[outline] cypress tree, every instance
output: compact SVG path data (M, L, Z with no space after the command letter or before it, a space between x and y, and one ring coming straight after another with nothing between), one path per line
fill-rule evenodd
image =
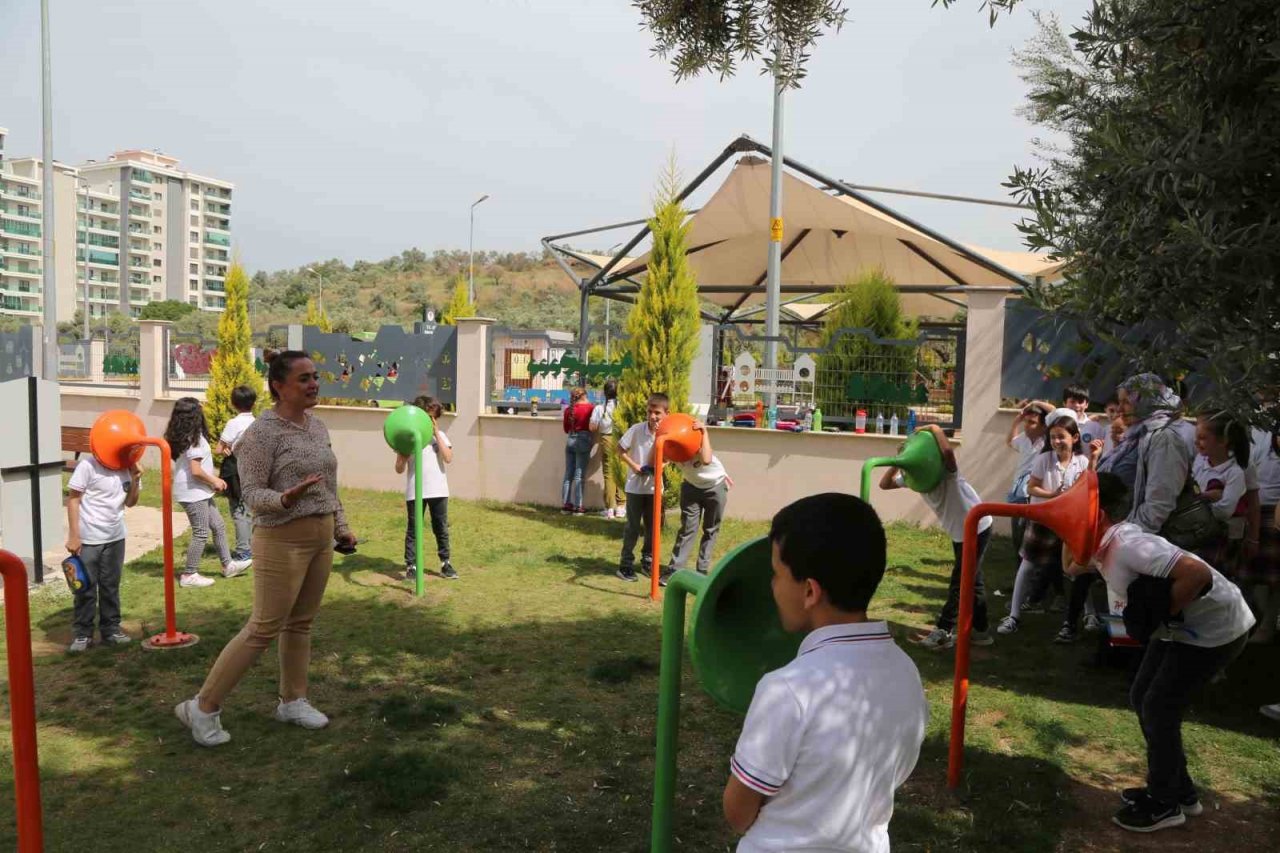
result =
M226 302L224 312L219 319L217 333L218 347L212 362L210 381L206 391L205 414L211 434L216 438L220 434L226 422L237 414L231 402L231 393L237 386L246 385L258 392L258 409L265 405L265 391L262 377L255 368L251 350L251 331L248 312L248 296L249 280L242 265L237 262L232 265L225 281Z

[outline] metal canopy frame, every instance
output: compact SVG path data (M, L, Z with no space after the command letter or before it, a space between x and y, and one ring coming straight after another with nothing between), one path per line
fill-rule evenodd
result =
M647 218L625 221L546 236L540 242L580 290L579 345L585 357L588 323L588 299L593 296L634 304L642 284L631 275L616 274L612 272L650 232ZM830 177L785 155L782 161L784 166L816 183L819 188L839 196L848 196L893 220L938 242L970 261L1008 281L1008 292L1018 292L1032 285L1026 278L937 231L871 198L850 183ZM698 293L741 294L741 298L718 313L702 306L699 310L703 319L718 325L762 323L757 310L736 313L751 295L764 292L764 282L761 276L756 282L728 285L699 285ZM572 248L557 244L566 239L638 226L638 230L603 266ZM676 200L683 201L699 188L722 166L737 155L758 154L772 159L772 148L743 133L728 145L682 189ZM898 292L925 294L957 307L964 307L964 303L950 294L963 294L970 289L962 278L913 244L903 241L906 246L955 283L950 285L896 284ZM810 295L833 293L844 287L843 283L780 285L781 294L805 294L782 304L795 303ZM780 317L780 323L795 326L815 325L816 320ZM784 249L784 257L797 247L810 232L805 228ZM595 268L591 275L583 277L570 265L569 260ZM695 252L708 246L698 246L689 251ZM977 201L955 196L956 200ZM699 208L688 212L694 216ZM880 188L865 187L873 192Z

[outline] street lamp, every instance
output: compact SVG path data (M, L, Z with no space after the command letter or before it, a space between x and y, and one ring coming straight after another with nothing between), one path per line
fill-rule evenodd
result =
M84 222L82 234L83 294L83 339L87 348L90 337L90 287L88 263L88 231L90 223L90 208L89 185L88 181L77 177L77 181L83 190L84 206ZM88 359L87 351L84 358Z
M319 281L318 307L320 315L324 313L323 304L323 276L314 267L309 267L304 270L315 275L316 275Z
M487 193L473 203L470 208L469 254L469 284L468 288L469 300L474 306L476 296L474 282L474 264L473 260L474 254L474 212L476 207L490 197Z

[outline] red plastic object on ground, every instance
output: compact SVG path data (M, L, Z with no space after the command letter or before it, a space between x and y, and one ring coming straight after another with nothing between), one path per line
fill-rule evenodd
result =
M163 438L147 436L142 420L132 413L124 410L111 410L98 417L90 431L90 449L100 463L114 470L126 469L138 461L148 445L158 447L161 456L162 516L166 631L144 640L143 647L149 649L166 649L188 647L200 641L197 635L178 631L176 627L176 605L173 554L172 507L172 464L170 447Z
M28 577L23 561L11 552L0 550L0 575L4 581L4 604L8 667L10 720L12 733L16 823L18 840L17 853L41 853L43 849L43 834L35 715L34 682L28 594Z
M652 554L650 599L656 601L660 599L661 543L663 484L662 472L665 461L688 462L700 451L703 437L702 432L693 429L694 418L684 413L671 413L664 417L656 431L653 462L655 482L652 528L651 532Z
M1099 544L1098 519L1099 500L1097 473L1088 470L1065 494L1039 504L980 503L968 512L965 522L959 611L955 649L956 653L948 769L948 787L958 787L962 770L970 659L970 638L972 626L974 589L976 578L978 523L983 516L1021 517L1030 519L1051 529L1061 537L1075 562L1085 565L1091 559Z

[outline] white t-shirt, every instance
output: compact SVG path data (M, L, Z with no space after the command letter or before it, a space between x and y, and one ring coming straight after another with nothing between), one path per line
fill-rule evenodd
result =
M1085 420L1078 420L1078 424L1082 442L1087 451L1089 444L1095 440L1106 441L1110 433L1110 421L1104 418L1094 420L1086 416Z
M1197 455L1193 461L1192 474L1202 492L1221 488L1223 492L1222 498L1210 505L1215 518L1224 521L1234 515L1237 505L1246 492L1246 475L1234 458L1230 457L1220 465L1211 465L1206 455Z
M209 476L214 476L213 455L208 442L202 435L195 444L180 455L173 463L172 492L172 500L182 503L196 502L212 498L215 493L212 487L206 483L193 477L190 470L191 460L199 460L201 469Z
M1082 454L1073 454L1065 465L1059 462L1054 451L1040 453L1033 461L1031 477L1040 481L1042 488L1057 493L1070 488L1083 473L1088 470L1089 458ZM1031 496L1029 501L1033 504L1045 502L1051 498Z
M616 400L609 400L602 404L597 404L593 409L589 424L598 431L598 435L611 435L613 431L613 419L616 408Z
M642 467L652 465L652 453L657 434L649 429L647 421L643 421L630 427L619 442L618 447L627 453L630 458ZM625 486L625 492L629 494L652 495L654 491L654 475L641 475L633 471L628 476Z
M229 446L234 451L236 445L245 432L255 419L252 412L238 414L226 423L220 437L220 441Z
M969 510L982 501L971 485L955 471L946 471L940 484L929 492L921 493L922 498L934 511L938 518L940 526L944 529L954 542L963 542L965 519ZM989 516L983 516L979 521L977 533L981 533L991 527L993 519ZM895 476L895 483L900 486L906 486L901 470Z
M1123 613L1129 585L1140 575L1168 577L1175 563L1185 554L1203 563L1198 557L1183 551L1160 536L1146 532L1136 524L1125 522L1111 527L1102 538L1096 558L1100 572L1106 581L1113 613ZM1235 640L1251 628L1255 620L1238 587L1210 566L1213 586L1209 592L1189 603L1183 610L1184 622L1166 630L1160 638L1208 648L1224 645Z
M126 530L124 518L125 501L131 484L131 476L128 470L118 471L107 468L91 455L85 455L80 458L69 481L69 489L82 494L78 517L81 543L89 545L99 545L117 541L126 537Z
M895 644L884 621L826 626L807 634L794 661L764 676L758 683L730 764L731 773L746 786L768 797L753 825L739 843L737 853L769 853L787 851L859 851L863 853L889 853L888 825L893 813L894 791L906 781L917 762L928 718L928 707L917 668L909 656Z
M1259 488L1259 501L1264 506L1272 506L1280 503L1280 457L1272 448L1271 433L1254 428L1252 440L1250 469L1252 476L1248 486Z
M727 472L718 458L713 454L711 461L705 464L699 462L697 456L692 461L679 464L685 481L694 487L704 490L711 490L716 488L727 479Z
M1025 432L1021 432L1011 440L1011 446L1019 455L1018 466L1015 473L1014 480L1016 482L1030 473L1033 461L1042 448L1043 438L1039 440L1032 440Z
M449 491L444 461L437 451L442 441L444 447L452 448L451 442L442 430L436 429L432 442L422 450L423 486L423 499L449 497ZM414 467L411 463L406 470L406 501L415 501L416 476Z

